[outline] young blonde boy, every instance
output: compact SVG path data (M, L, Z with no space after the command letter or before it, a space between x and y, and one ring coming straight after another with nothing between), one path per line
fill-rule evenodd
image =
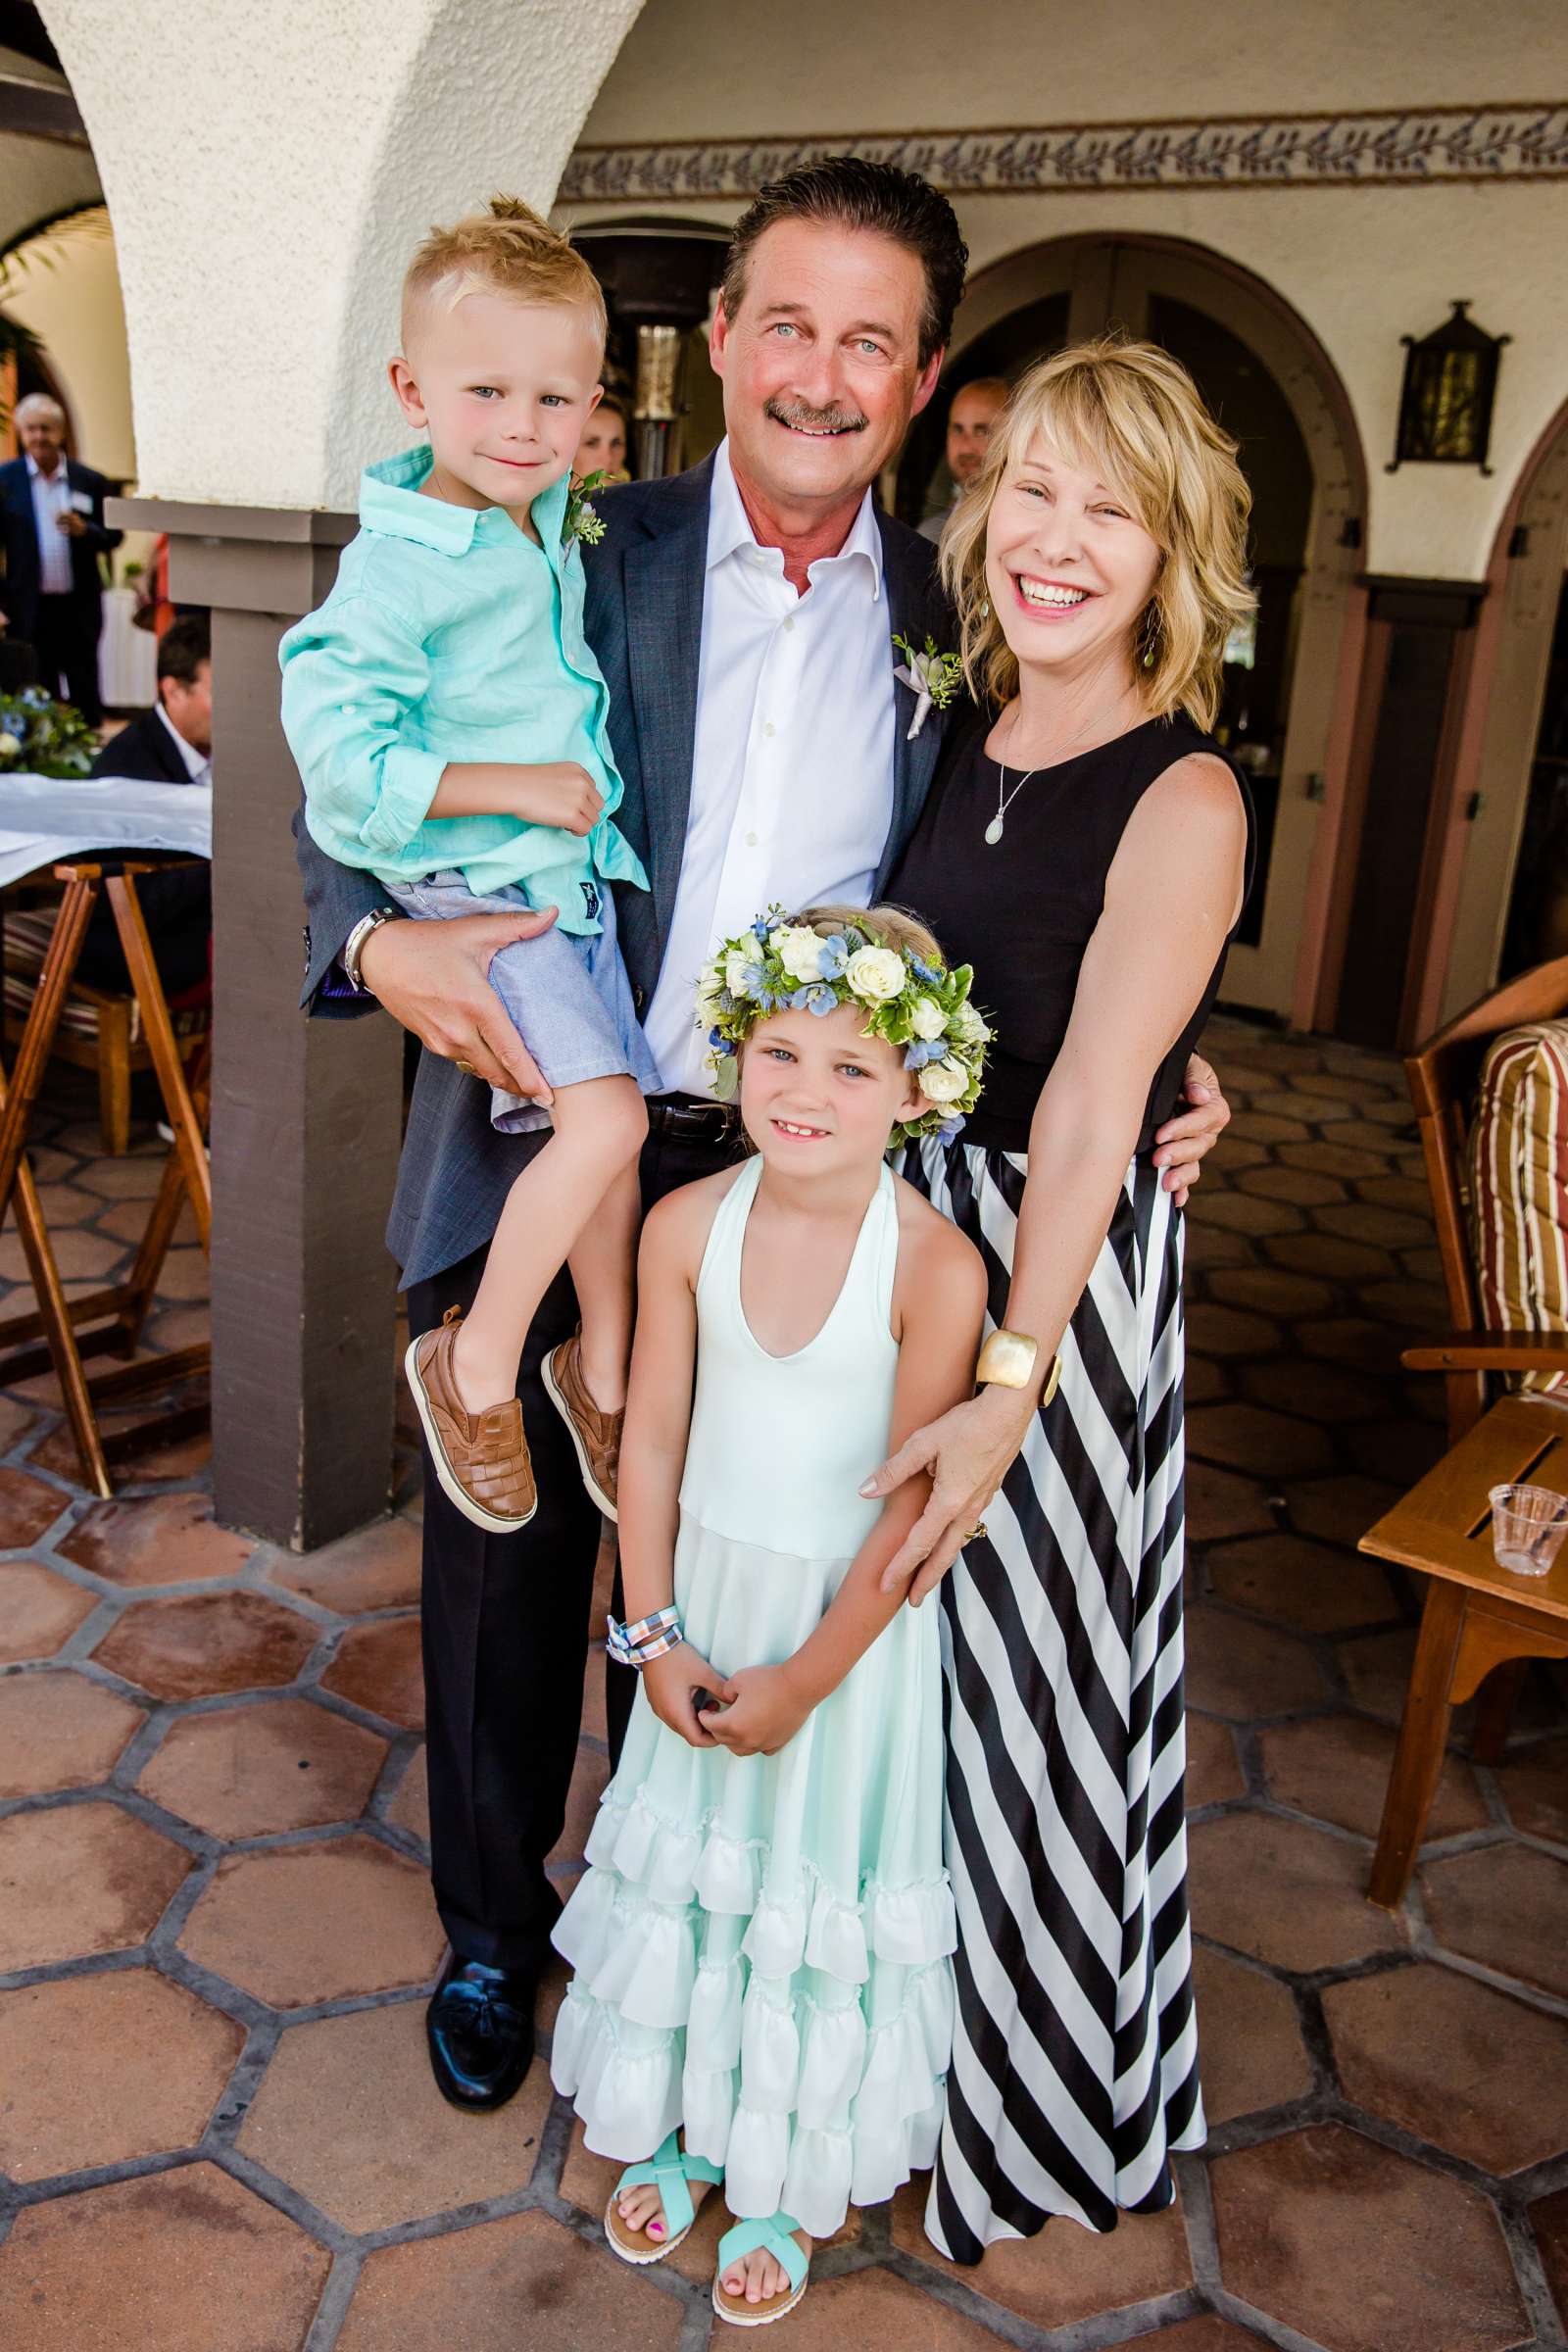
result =
M622 794L606 728L607 688L582 630L583 571L573 530L571 460L599 394L607 318L599 284L570 244L515 200L495 198L487 210L424 240L404 281L401 354L390 363L391 383L409 423L428 432L428 446L370 466L362 478L361 530L343 554L334 590L281 641L283 725L304 780L307 827L332 858L373 872L405 913L423 920L526 906L558 909L552 929L498 953L489 976L553 1094L550 1109L496 1091L491 1117L504 1130L552 1124L554 1133L511 1187L472 1308L414 1342L406 1365L438 1480L454 1504L480 1527L506 1534L531 1519L538 1499L515 1387L524 1337L545 1291L564 1262L577 1290L581 1327L545 1364L546 1387L569 1425L588 1491L612 1517L630 1341L644 1096L659 1086L615 943L612 882L648 886L638 859L611 821Z

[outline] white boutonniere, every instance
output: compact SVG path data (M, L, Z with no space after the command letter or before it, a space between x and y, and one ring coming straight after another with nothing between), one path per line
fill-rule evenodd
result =
M918 652L908 639L895 631L892 643L906 658L895 669L895 678L912 689L916 698L914 711L906 736L910 741L918 735L932 707L945 711L954 699L962 679L962 662L956 654L938 651L934 638L927 634L924 649Z
M604 537L606 525L591 503L592 495L604 487L609 477L605 469L598 469L573 483L566 505L563 542L569 545L575 538L589 545L596 544Z

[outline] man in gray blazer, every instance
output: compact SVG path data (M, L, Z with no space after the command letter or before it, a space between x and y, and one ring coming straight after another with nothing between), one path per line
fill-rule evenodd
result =
M599 503L606 536L587 553L586 630L611 691L610 732L626 792L617 820L650 874L651 890L617 895L620 946L667 1093L653 1102L643 1175L647 1200L724 1165L733 1149L703 1079L691 991L711 940L775 902L872 901L913 830L941 747L939 712L910 734L914 696L895 679L894 634L951 649L957 641L928 543L876 509L870 489L934 390L968 257L950 204L915 176L850 157L796 170L766 189L735 228L710 349L724 391L726 441L690 474L610 490ZM598 1519L581 1485L564 1423L545 1405L539 1364L577 1319L564 1273L537 1316L518 1381L541 1500L528 1528L502 1538L473 1527L425 1478L423 1612L433 1882L453 1952L427 2016L431 2065L444 2095L472 2110L499 2106L520 2083L531 2056L533 1993L558 1907L544 1865L561 1832L578 1737ZM358 1011L377 1001L424 1042L389 1231L417 1334L471 1300L504 1197L536 1138L499 1135L488 1122L491 1082L535 1093L538 1074L484 976L492 954L549 917L393 920L373 878L333 865L295 822L310 922L305 1001L313 1012ZM1186 1122L1195 1162L1228 1115L1222 1102ZM631 1704L632 1677L611 1677L612 1751Z

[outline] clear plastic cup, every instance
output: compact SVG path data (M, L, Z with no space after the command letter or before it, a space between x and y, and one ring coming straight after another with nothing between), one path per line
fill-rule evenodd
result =
M1500 1566L1516 1574L1538 1577L1548 1573L1568 1532L1568 1497L1542 1487L1530 1485L1499 1485L1490 1491L1494 1557Z

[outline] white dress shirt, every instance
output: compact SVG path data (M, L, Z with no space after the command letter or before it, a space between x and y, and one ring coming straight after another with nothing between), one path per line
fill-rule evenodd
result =
M841 553L810 564L804 597L785 579L782 550L758 545L734 479L725 443L716 452L712 477L688 830L667 945L644 1025L666 1091L710 1094L706 1041L696 1027L694 995L698 974L719 938L736 934L775 902L791 912L814 903L867 904L893 821L896 657L883 585L882 544L868 489Z
M211 754L202 754L186 740L169 716L163 704L160 700L155 706L158 716L176 747L191 782L210 785L212 781Z
M60 527L58 516L74 511L66 462L62 456L52 476L45 476L29 454L25 460L28 470L40 563L40 593L47 595L70 594L74 585L71 537Z

